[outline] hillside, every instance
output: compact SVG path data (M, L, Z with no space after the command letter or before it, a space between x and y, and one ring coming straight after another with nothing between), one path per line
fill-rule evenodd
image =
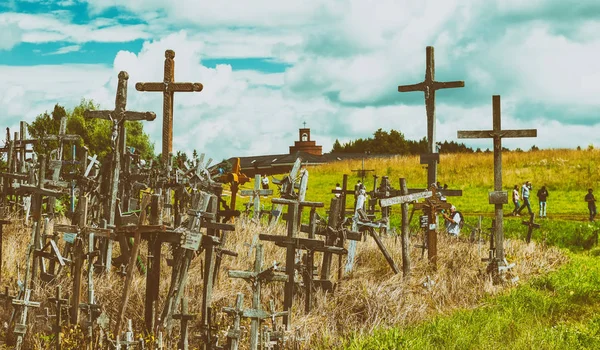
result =
M343 279L334 294L318 292L313 310L304 315L302 292L294 300L293 324L288 345L307 349L352 346L356 348L373 348L369 335L381 335L384 329L391 327L409 330L420 325L429 331L435 327L438 317L448 317L494 303L495 297L509 298L517 291L567 268L593 246L596 226L581 222L587 215L583 196L587 187L597 185L600 179L595 165L599 162L600 152L552 150L526 153L511 153L504 156L505 183L513 185L528 180L533 181L534 191L544 182L549 188L548 220L542 221L542 229L534 231L534 242L528 245L521 240L524 230L518 218L509 217L505 226L507 259L516 264L512 274L520 278L517 284L492 284L481 258L487 256L487 242L468 242L466 229L460 239L453 239L440 232L438 246L438 271L431 271L416 245L422 241L422 236L414 224L411 237L413 273L407 278L393 274L371 237L359 243L355 270ZM476 213L492 213L492 206L487 203L487 192L492 186L491 154L471 154L467 155L442 155L439 169L441 182L463 190L463 197L451 200L464 212L468 222L474 223ZM214 291L213 304L219 328L220 339L223 339L232 318L219 311L222 307L234 305L236 293L244 293L247 306L252 296L249 284L242 280L227 278L226 270L250 270L254 259L248 249L255 234L271 232L265 227L242 218L236 221L236 232L228 236L226 248L238 252L238 258L225 257ZM341 182L342 174L361 167L360 161L329 164L309 169L310 174L307 200L324 202L327 206L319 211L324 218L335 182ZM14 224L5 227L2 282L14 288L31 230ZM406 178L410 187L423 187L425 174L416 157L398 158L365 164L365 168L377 169L376 174L390 176L393 185L401 175ZM32 311L28 343L33 348L48 348L52 343L47 321L37 317L50 305L47 298L53 295L56 283L34 289L34 300L42 302L42 308ZM95 276L96 296L104 312L112 318L117 312L123 281L119 274ZM136 338L142 336L143 310L145 276L136 273L133 283L134 288L126 316L133 321ZM196 258L192 262L188 292L199 296L202 290L202 259ZM281 283L271 283L263 289L263 306L272 298L280 310L283 290ZM265 249L265 262L285 262L284 250L269 242L262 242ZM401 246L398 237L391 235L381 238L396 263L401 264ZM82 329L65 330L64 348L81 348L83 336ZM160 303L164 301L170 278L170 269L164 268L161 277ZM10 305L0 304L0 322L5 323L10 315ZM584 298L597 297L598 287L586 283ZM249 324L243 320L242 349L247 347ZM189 313L198 313L200 298L190 298ZM562 291L566 278L555 280L552 288ZM576 217L577 221L554 220L554 214ZM71 290L66 275L59 281L65 291ZM199 332L198 322L191 322L190 335ZM140 250L143 261L147 258L147 247L143 242ZM425 331L417 329L403 337L417 337ZM274 233L284 235L284 228L281 224ZM490 223L486 218L482 227L486 233ZM398 212L394 211L392 225L398 220ZM582 253L572 255L559 247ZM164 246L163 255L170 256L169 250ZM598 300L593 299L589 302L594 308ZM247 199L239 198L238 207ZM357 177L349 177L353 186ZM355 339L356 343L346 343L347 339ZM383 339L397 339L384 334ZM179 334L177 325L174 334Z

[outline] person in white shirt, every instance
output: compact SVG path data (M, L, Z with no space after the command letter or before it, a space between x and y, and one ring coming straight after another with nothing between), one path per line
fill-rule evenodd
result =
M261 180L262 185L262 189L269 189L269 180L266 174L263 174L263 176Z
M456 208L453 204L450 209L450 212L451 213L447 214L443 212L442 214L445 220L446 224L446 228L448 233L453 236L458 237L460 233L460 225L461 219L460 215L456 210Z
M336 183L335 191L336 190L341 191L342 189L339 183ZM342 193L335 193L335 197L338 198L340 198L341 194Z

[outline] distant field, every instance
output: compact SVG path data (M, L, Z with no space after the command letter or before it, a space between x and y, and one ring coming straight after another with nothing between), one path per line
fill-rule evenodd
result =
M510 194L514 185L522 185L527 179L533 183L532 200L532 208L537 216L539 209L536 193L541 186L546 185L550 195L547 202L547 214L550 219L557 218L584 221L587 217L587 204L583 200L588 188L598 189L598 195L600 199L600 150L570 150L558 149L529 152L504 152L503 157L503 187ZM493 190L493 153L475 153L473 154L441 154L438 169L438 180L452 189L462 189L463 197L449 197L448 201L454 204L471 220L481 214L490 216L494 211L494 206L488 203L488 192ZM324 165L309 167L309 183L307 200L325 202L325 208L320 212L325 214L332 196L331 191L337 182L341 183L343 174L349 174L348 184L351 189L360 178L352 170L361 168L362 160L336 162ZM426 188L426 168L419 163L418 156L399 157L365 160L365 169L374 169L377 176L388 176L393 187L399 188L399 178L405 177L409 188ZM365 180L367 190L373 190L372 172ZM512 211L513 206L511 202L505 206L505 216ZM241 198L237 201L239 210L247 199ZM252 181L242 187L250 188L254 185ZM397 214L392 224L399 225ZM394 209L399 213L399 208Z

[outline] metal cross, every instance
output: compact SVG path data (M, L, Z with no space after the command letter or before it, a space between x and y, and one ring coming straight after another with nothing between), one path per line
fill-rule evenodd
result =
M503 237L503 204L508 204L508 195L507 191L502 191L502 138L531 137L537 137L537 129L505 130L501 130L501 112L500 95L492 95L493 109L493 130L473 131L458 131L457 135L459 139L472 138L493 138L494 148L494 192L489 192L489 204L495 204L495 237L496 259L499 263L504 261Z
M168 164L169 155L172 151L173 125L173 106L174 92L198 92L202 91L203 87L202 83L174 82L174 69L175 65L174 58L176 53L172 50L165 50L164 73L163 82L154 82L146 83L138 82L135 86L137 91L163 92L163 129L162 152L162 158L165 165Z
M435 73L434 50L433 46L426 46L426 68L424 81L417 84L409 85L404 85L398 86L398 92L424 91L427 119L427 127L428 153L436 153L435 146L435 91L439 89L464 87L464 81L439 82L434 80ZM437 182L437 162L431 161L428 165L428 186Z

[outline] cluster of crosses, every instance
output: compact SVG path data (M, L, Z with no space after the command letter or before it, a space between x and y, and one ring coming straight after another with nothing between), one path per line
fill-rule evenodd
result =
M36 317L51 324L55 347L60 350L63 328L78 324L85 330L86 348L171 348L175 322L179 322L178 349L189 349L191 322L201 331L192 337L205 349L237 349L242 338L242 319L250 319L250 349L276 349L282 347L291 329L293 301L297 296L304 299L304 313L314 308L316 289L333 292L353 268L357 242L372 237L394 273L401 272L385 247L382 235L390 229L390 208L397 204L402 206L402 269L405 276L410 273L408 225L415 210L422 210L421 224L425 229L424 250L432 267L437 265L437 213L451 206L439 196L461 196L463 191L432 187L409 189L403 177L397 190L393 188L388 177L375 176L369 204L362 208L348 207L348 175L343 175L342 189L334 189L326 220L316 212L325 203L307 201L308 175L299 156L288 175L274 182L279 186L279 197L270 199L274 207L268 211L261 209L261 198L272 196L274 191L260 189L260 174L255 177L253 190L238 190L251 179L241 172L239 160L229 173L216 175L202 154L191 169L183 165L175 169L172 163L173 100L175 92L201 92L202 83L174 82L174 51L166 50L163 82L135 84L138 91L163 92L163 164L141 165L139 156L126 147L126 121L153 121L157 116L152 112L126 111L128 74L119 72L114 110L86 111L83 117L110 120L112 130L112 153L102 163L84 148L77 157L73 144L80 136L66 134L66 118L62 118L58 134L27 140L26 123L22 122L12 138L8 128L6 145L1 150L6 154L7 168L1 174L0 285L2 281L2 225L22 224L29 228L28 248L24 255L16 292L6 286L0 298L12 306L6 342L22 349L27 331L32 326L28 312L44 307L45 313ZM253 268L247 271L228 270L228 278L241 278L250 284L252 293L251 307L244 308L244 295L240 292L231 306L220 311L230 316L231 322L224 346L220 344L212 297L224 257L236 258L238 253L225 248L228 233L235 231L234 218L242 214L236 210L237 192L251 199L246 205L249 220L265 224L264 216L268 213L267 228L270 232L281 220L285 221L286 234L255 234L248 255L255 251ZM490 242L490 266L497 270L507 269L503 248L502 205L507 203L507 193L501 190L501 138L536 136L536 130L501 130L500 125L500 96L493 96L493 129L489 131L458 131L459 138L493 137L495 186L489 197L496 210ZM463 82L438 82L434 80L433 47L428 47L425 80L419 84L399 87L399 91L424 91L427 110L429 153L421 156L421 163L428 165L427 184L435 184L439 154L435 153L435 90L465 86ZM94 275L116 272L123 277L122 297L117 302L117 315L109 315L95 296ZM145 274L144 309L144 333L154 337L136 337L127 315L135 270ZM266 309L260 293L264 283L283 283L283 301L279 304L272 299ZM71 224L55 223L56 198L71 197ZM285 262L264 266L263 244L272 244L285 249ZM193 259L203 259L202 287L189 288L189 273ZM50 159L37 154L28 146L45 141L57 141L59 146L50 155ZM171 277L166 295L159 295L164 260L170 268ZM35 293L40 285L55 286L55 293L44 305L42 296ZM189 312L189 298L202 300L198 315ZM142 240L147 243L147 261L142 261L139 252ZM73 150L73 161L62 160L70 142ZM223 183L232 189L229 203L224 199ZM536 226L532 217L527 223L530 233ZM118 255L113 260L113 244L118 243ZM358 175L364 178L366 172L364 164ZM303 222L305 209L308 213L308 222ZM162 256L167 247L171 256ZM381 215L376 219L377 204ZM413 209L409 217L409 204Z

